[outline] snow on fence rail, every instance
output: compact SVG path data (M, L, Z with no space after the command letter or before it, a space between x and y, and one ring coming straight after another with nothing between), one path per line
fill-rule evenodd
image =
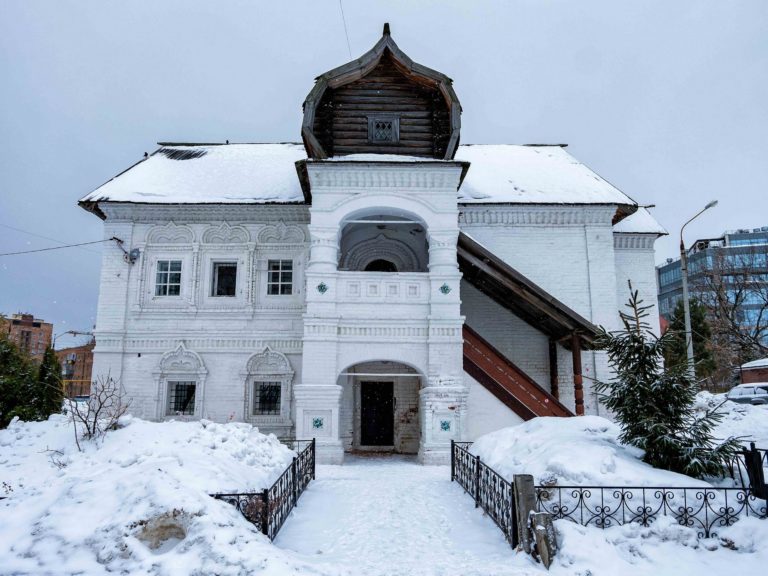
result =
M224 493L210 494L215 498L226 502L235 506L247 520L256 526L264 534L273 540L309 483L315 476L315 440L294 440L298 455L294 458L292 463L281 475L271 487L260 492L242 493ZM299 451L302 444L307 445Z
M730 526L742 517L751 516L768 518L768 508L761 492L750 487L734 488L670 487L554 486L534 486L537 511L551 514L554 519L562 519L586 526L607 527L632 523L648 526L660 516L672 516L679 524L697 529L700 538L715 536L717 528ZM517 543L514 507L514 486L468 450L471 442L453 442L451 453L451 479L456 480L497 523L514 547Z

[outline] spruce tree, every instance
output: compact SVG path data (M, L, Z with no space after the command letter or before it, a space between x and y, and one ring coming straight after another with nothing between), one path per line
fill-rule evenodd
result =
M23 420L36 419L36 411L33 405L35 377L35 370L31 362L5 334L0 334L0 428L5 428L16 415Z
M608 382L597 382L596 388L605 406L613 412L621 428L620 441L641 448L645 452L643 460L653 466L699 478L724 474L726 464L740 447L739 439L731 437L719 443L712 435L713 427L724 417L716 408L699 415L694 407L695 397L698 390L695 381L690 378L685 362L664 366L663 355L673 337L670 331L660 337L655 336L646 321L652 306L644 306L634 290L627 304L628 312L620 312L623 329L609 333L602 328L597 347L607 352L609 363L615 374L614 379Z
M705 306L695 298L690 298L689 303L696 378L700 380L713 374L716 368L716 363L709 345L712 336L710 326L707 320ZM667 365L687 364L687 344L685 331L684 308L683 301L679 300L674 310L669 325L668 331L672 333L665 351L664 356Z
M64 397L62 380L61 379L61 367L57 357L53 348L48 347L45 352L41 363L39 367L34 396L34 405L37 419L45 420L52 414L61 412Z

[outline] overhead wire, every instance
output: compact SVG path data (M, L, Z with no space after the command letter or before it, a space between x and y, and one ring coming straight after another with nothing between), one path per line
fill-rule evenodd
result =
M0 227L6 228L12 230L43 239L49 240L63 245L67 245L68 243L64 241L54 238L39 234L26 230L8 225L0 223ZM80 249L94 254L100 254L98 252L84 248Z
M108 242L115 240L113 238L101 240L67 245L51 247L39 249L4 253L0 253L0 257L5 256L28 254L32 253L49 251L82 246L87 245Z
M350 59L353 59L352 55L350 42L348 32L346 21L344 13L343 4L342 0L339 0L339 4L344 28L349 55Z

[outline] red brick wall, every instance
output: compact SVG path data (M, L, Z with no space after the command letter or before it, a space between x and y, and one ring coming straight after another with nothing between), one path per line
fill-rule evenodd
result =
M741 379L742 383L768 382L768 366L764 367L748 369L742 369L741 374Z

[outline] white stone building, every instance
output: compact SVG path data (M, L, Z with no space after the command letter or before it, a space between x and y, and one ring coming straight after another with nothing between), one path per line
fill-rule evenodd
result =
M394 44L387 27L381 40L362 58L320 76L304 104L303 144L167 144L82 199L79 204L103 219L105 238L119 238L103 254L93 374L118 378L131 398L134 414L149 419L184 418L245 421L283 437L317 438L320 460L337 463L349 450L383 450L418 454L423 462L445 461L451 439L464 440L539 415L565 415L600 412L589 379L609 377L604 356L590 350L597 326L615 327L631 281L648 303L656 303L653 243L665 231L637 203L570 156L562 146L483 145L459 146L461 108L448 77L413 62Z

